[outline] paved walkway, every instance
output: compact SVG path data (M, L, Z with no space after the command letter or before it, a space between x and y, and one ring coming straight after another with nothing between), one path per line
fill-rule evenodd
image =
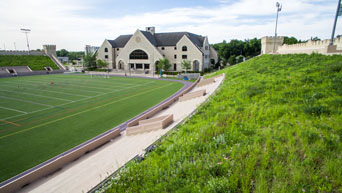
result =
M174 122L165 129L158 130L140 134L129 136L127 136L124 130L119 137L97 149L85 155L56 172L29 185L19 192L59 192L63 193L72 192L86 192L88 191L99 183L138 154L144 153L144 149L150 145L173 128L185 118L188 116L203 102L217 89L223 80L223 75L222 77L217 78L215 83L205 86L199 88L195 87L191 92L202 89L206 89L207 94L204 96L181 102L177 102L155 116L170 114L174 114Z

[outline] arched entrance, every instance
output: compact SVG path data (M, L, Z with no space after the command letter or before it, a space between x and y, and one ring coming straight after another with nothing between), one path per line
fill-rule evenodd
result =
M194 60L196 61L193 61L193 71L199 71L199 64L198 60Z
M118 70L124 70L124 63L121 59L118 64Z

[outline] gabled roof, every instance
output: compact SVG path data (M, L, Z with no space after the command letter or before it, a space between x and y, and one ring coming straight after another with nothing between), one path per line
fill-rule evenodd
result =
M113 48L123 48L127 43L132 36L133 35L120 35L119 37L114 40L108 40L110 44L111 44Z
M150 32L146 31L140 31L147 39L152 45L157 46L176 46L176 45L181 38L185 35L198 47L203 47L203 44L205 37L195 34L187 32L179 32L159 33L155 33L153 36ZM108 40L110 44L111 44L113 48L120 48L124 47L132 36L133 35L120 35L119 37L114 40Z

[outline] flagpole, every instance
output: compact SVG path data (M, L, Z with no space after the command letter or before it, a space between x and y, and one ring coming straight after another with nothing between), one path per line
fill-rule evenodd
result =
M341 10L342 8L341 4L341 0L339 0L338 4L335 18L333 27L332 34L329 45L333 45L335 32L337 22L338 16L341 16L342 14L342 10Z

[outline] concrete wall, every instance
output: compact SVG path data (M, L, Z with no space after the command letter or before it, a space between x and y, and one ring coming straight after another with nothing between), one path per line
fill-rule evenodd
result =
M261 54L268 54L273 52L274 46L274 37L272 36L265 36L267 37L262 37L261 42L262 43ZM275 50L277 50L279 46L281 46L282 45L284 41L284 37L280 36L281 37L277 37L276 41L276 45Z
M56 50L56 45L43 45L43 48L46 55L52 55L57 57Z
M16 51L12 50L0 50L0 55L41 55L45 55L44 51L30 51L30 54L29 53L28 51L24 51L20 50L22 51L17 50L19 51L15 50Z
M291 45L283 44L283 37L278 37L276 43L276 52L274 53L283 54L289 54L302 53L309 54L313 53L328 54L342 54L342 38L335 38L334 40L334 44L333 46L329 46L330 40L315 41L309 40L308 42L304 43L300 43ZM273 52L274 37L273 37L267 36L269 37L263 37L262 40L262 54L268 54Z
M309 42L290 45L285 44L279 47L277 51L278 53L282 54L299 53L303 53L310 54L314 52L316 53L325 54L330 54L334 53L337 54L340 52L337 50L341 50L342 52L342 38L335 38L334 43L337 49L329 50L328 45L329 47L330 40L314 41L311 40L307 41Z

